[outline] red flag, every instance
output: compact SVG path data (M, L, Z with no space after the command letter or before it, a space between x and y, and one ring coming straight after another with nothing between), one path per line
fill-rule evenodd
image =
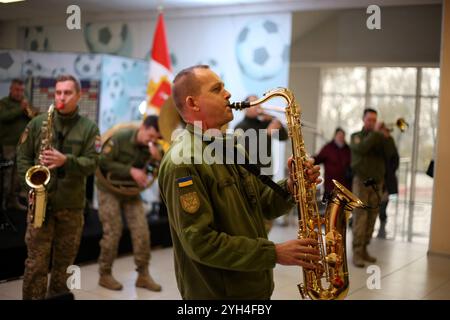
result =
M149 81L147 91L147 113L159 113L160 108L171 94L172 68L171 69L170 57L168 48L164 21L162 12L159 15L153 40L153 44L151 52L151 57L149 75Z

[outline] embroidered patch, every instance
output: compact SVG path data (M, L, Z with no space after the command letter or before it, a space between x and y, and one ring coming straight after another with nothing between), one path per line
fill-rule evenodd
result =
M96 136L95 143L95 149L98 154L99 152L100 154L102 145L101 142L101 138L100 136Z
M22 134L20 138L20 144L23 144L27 139L29 132L29 128L27 127Z
M191 192L181 195L180 198L180 202L183 209L185 211L192 214L196 212L199 209L200 205L200 201L196 191L192 192Z
M358 136L354 136L354 142L355 144L359 144L360 142L360 137Z
M188 177L179 178L177 179L178 187L181 188L186 187L192 185L193 185L193 180L191 176L186 176Z

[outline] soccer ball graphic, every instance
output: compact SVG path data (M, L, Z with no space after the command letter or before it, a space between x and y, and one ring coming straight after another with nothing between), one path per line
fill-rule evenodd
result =
M223 81L225 75L223 70L220 64L216 59L212 58L206 58L208 59L204 59L199 62L198 65L208 65L212 71L214 71Z
M106 93L108 97L109 98L114 101L124 96L125 85L123 79L119 74L115 73L111 75L111 77L107 80L106 87Z
M279 26L273 21L266 19L258 19L248 24L242 29L238 35L236 47L236 53L238 64L242 72L247 76L255 80L267 80L276 76L282 69L289 60L289 46L281 33Z
M45 69L40 63L36 62L35 62L31 59L27 59L23 64L22 69L22 73L25 77L36 76L40 76L44 75L46 70Z
M101 127L105 129L111 128L111 127L117 123L117 118L113 108L109 108L104 110L103 110L100 117L101 119Z
M43 27L39 26L37 27L29 27L25 28L25 48L26 50L37 51L48 51L49 49L49 41L46 33Z
M88 54L81 54L76 57L74 64L74 68L79 78L83 79L100 78L101 64L100 58L94 55Z
M8 80L13 78L17 78L21 77L22 63L20 62L22 62L20 58L7 51L2 51L4 52L0 52L0 80Z
M129 32L127 24L121 23L94 23L96 24L87 23L85 30L85 40L90 51L96 53L104 53L117 54L123 47L128 36L129 36Z
M52 76L53 78L57 78L60 75L67 74L67 72L66 68L62 67L57 67L52 70Z

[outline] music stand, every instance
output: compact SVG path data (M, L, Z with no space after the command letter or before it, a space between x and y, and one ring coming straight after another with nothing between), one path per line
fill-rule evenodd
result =
M7 222L2 222L0 225L0 231L5 229L9 224L15 233L16 232L18 231L12 222L7 212L4 207L4 198L3 200L4 192L4 171L5 169L14 165L14 161L10 160L2 159L0 159L0 194L2 195L0 209L1 214Z

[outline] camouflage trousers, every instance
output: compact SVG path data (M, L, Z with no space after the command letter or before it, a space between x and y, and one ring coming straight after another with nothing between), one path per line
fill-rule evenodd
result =
M111 273L113 263L118 253L118 246L122 234L123 224L121 214L122 208L124 213L131 236L134 258L135 263L137 267L137 271L143 270L147 270L150 259L150 233L141 198L135 197L128 199L121 199L113 194L102 190L98 190L99 210L99 217L103 227L103 235L100 244L100 255L98 261L100 274L106 274Z
M14 197L18 198L20 191L20 183L19 178L17 173L16 160L16 146L2 146L2 156L5 160L9 160L14 161L14 165L3 169L3 189L2 200L4 205L6 206L7 202L12 200Z
M23 299L43 299L47 296L58 295L70 291L67 286L66 282L70 274L66 273L68 266L72 265L77 255L81 238L84 222L83 210L77 209L64 209L56 212L47 212L44 224L39 228L34 228L30 220L28 223L25 238L28 252L28 256L25 262L25 267L23 283ZM47 295L47 289L50 258L52 258L51 274L49 287Z
M370 242L377 217L379 213L379 197L381 197L382 189L382 183L377 185L378 195L371 186L367 187L364 185L362 180L356 175L353 179L352 192L362 201L374 209L354 209L352 215L353 248L361 248L367 246Z

